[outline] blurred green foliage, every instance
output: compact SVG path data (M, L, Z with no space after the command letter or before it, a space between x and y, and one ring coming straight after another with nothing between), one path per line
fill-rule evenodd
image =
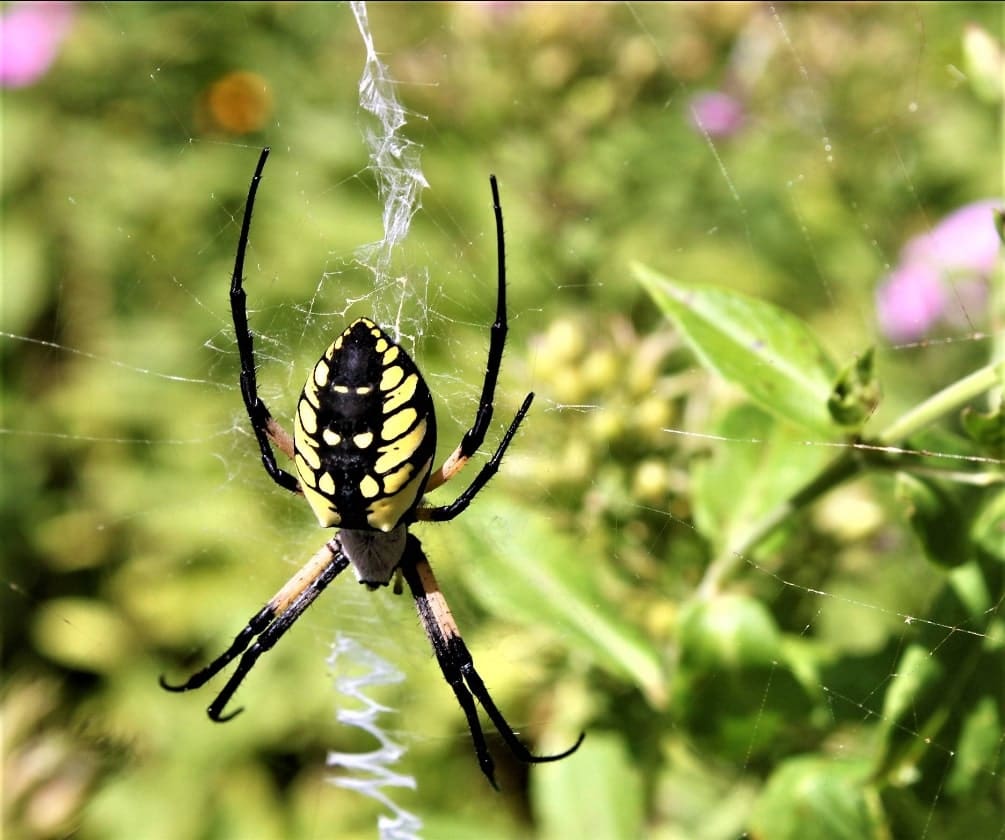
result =
M873 292L905 241L954 208L1001 190L1000 77L986 71L1001 32L1001 7L988 4L857 5L371 4L373 39L396 81L430 186L398 263L411 280L375 285L351 254L382 234L356 93L365 53L345 4L79 4L50 72L31 86L4 90L2 137L2 442L4 837L375 837L379 804L328 782L325 752L372 750L368 736L339 722L326 656L335 631L353 634L404 671L405 681L373 691L390 708L381 723L410 749L395 769L416 776L419 791L392 794L425 821L425 837L653 838L995 836L1003 806L1003 499L1000 407L974 399L967 426L952 413L909 438L881 441L923 453L859 460L847 427L868 437L999 354L996 313L959 301L967 325L944 328L951 341L890 348L874 328ZM257 205L247 283L263 395L279 419L292 409L306 369L351 315L394 319L403 295L408 336L438 402L442 456L470 423L484 367L495 263L487 173L499 175L507 227L511 327L491 445L529 388L539 397L498 478L460 520L420 532L470 648L499 705L537 751L560 749L584 728L588 739L573 758L527 772L493 739L503 793L495 794L478 774L462 715L433 662L409 601L339 580L240 688L241 718L217 727L203 715L214 686L180 697L159 690L158 673L185 674L219 649L324 539L305 504L278 491L263 473L241 404L226 293L249 176L262 144L275 149ZM692 94L725 89L743 103L746 121L732 135L708 138L691 125ZM821 474L835 480L753 538L757 525ZM827 413L841 369L863 375L842 383L840 423Z

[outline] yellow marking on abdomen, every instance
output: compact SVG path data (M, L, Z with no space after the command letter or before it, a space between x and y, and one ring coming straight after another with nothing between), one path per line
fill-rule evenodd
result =
M306 499L307 499L321 527L331 527L341 525L341 516L335 509L331 501L328 497L323 495L316 490L306 486L302 488Z
M329 496L333 495L335 491L335 483L331 473L326 472L321 474L318 481L318 489L323 493Z
M373 433L368 431L355 435L353 438L353 442L355 446L361 449L365 449L371 445L373 441Z
M379 386L381 391L387 392L396 387L401 381L404 375L404 371L402 367L396 365L385 368Z
M388 495L394 495L398 493L409 478L414 468L411 463L406 462L402 467L395 471L388 473L383 476L383 480L385 491Z
M406 433L416 422L418 414L414 408L406 407L394 414L386 417L381 428L381 436L383 440L389 441L397 439Z
M381 447L377 450L381 453L374 465L374 471L378 474L383 474L393 469L406 460L419 448L426 433L427 423L423 418L410 433L400 438L391 445Z
M305 400L301 400L298 405L298 414L302 430L308 435L314 435L317 431L317 417L316 413L309 403Z
M330 429L325 429L322 433L322 439L325 444L334 447L341 443L343 437Z
M298 448L297 453L297 457L303 460L305 464L315 471L321 468L321 462L319 454L316 449L309 446L305 448ZM298 460L298 469L300 469L300 465Z
M418 375L413 373L407 376L398 387L392 390L385 399L383 405L383 411L387 414L393 413L401 406L411 400L415 393L419 379Z
M385 532L391 531L397 526L403 515L414 507L426 476L431 468L432 460L430 457L425 463L397 493L374 502L370 507L367 520L371 526Z
M366 498L375 498L380 492L380 486L376 480L371 476L367 475L360 481L359 488L361 494Z
M314 381L318 387L324 386L328 379L329 373L329 365L322 359L315 366L313 375Z
M317 389L312 380L308 380L305 386L303 394L304 399L317 411L320 407L320 401L317 393Z
M309 487L316 487L316 482L314 473L309 467L306 461L300 453L295 454L295 461L298 473L302 482ZM317 465L320 466L320 460Z

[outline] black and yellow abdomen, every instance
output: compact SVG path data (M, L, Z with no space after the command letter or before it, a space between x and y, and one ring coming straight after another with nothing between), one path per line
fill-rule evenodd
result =
M392 531L418 503L431 470L435 452L436 426L431 395L418 369L406 352L368 318L355 321L330 345L309 376L299 400L294 423L295 462L303 491L322 526L358 530Z

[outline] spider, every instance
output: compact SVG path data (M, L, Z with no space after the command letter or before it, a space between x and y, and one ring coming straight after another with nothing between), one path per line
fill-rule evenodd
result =
M253 337L248 325L243 273L254 201L270 149L263 148L249 188L229 296L240 356L240 388L267 474L279 486L306 498L322 527L338 527L337 533L255 614L223 653L183 683L173 684L160 677L160 686L175 693L199 688L239 656L237 668L207 709L214 722L231 721L242 709L223 714L226 705L263 653L269 650L340 573L351 565L359 581L373 591L395 579L395 591L400 593L402 576L413 595L420 618L442 672L463 710L482 772L497 790L493 763L475 706L476 697L515 758L526 763L556 762L578 750L585 733L567 750L553 755L533 755L520 740L497 707L479 675L418 539L408 529L418 521L446 522L460 515L498 470L502 458L531 405L533 393L527 395L495 451L468 486L452 503L436 507L425 503L424 494L443 485L461 471L482 444L492 417L494 394L507 331L503 221L496 178L490 177L496 227L498 268L496 314L491 330L486 372L475 420L453 453L434 471L436 424L431 394L418 368L402 347L369 319L358 318L337 337L313 367L298 401L292 437L276 422L257 392ZM278 466L273 445L295 463L296 476Z

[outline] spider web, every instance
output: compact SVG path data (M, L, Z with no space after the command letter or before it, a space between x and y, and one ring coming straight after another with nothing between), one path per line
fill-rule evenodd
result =
M34 161L60 199L71 243L52 266L36 250L4 247L2 333L7 389L0 424L7 477L29 473L17 450L34 451L50 472L4 497L9 534L22 534L17 498L64 488L32 515L41 522L5 568L8 659L15 686L36 665L10 652L19 643L70 673L70 687L87 686L87 674L114 674L94 648L122 651L134 627L159 627L149 646L215 645L313 551L319 538L295 500L284 501L261 475L235 383L236 349L225 301L227 263L258 141L239 140L175 109L173 92L193 70L183 57L205 50L206 24L152 33L139 6L78 9L77 25L92 27L138 62L113 116L127 125L138 114L168 140L156 167L143 166L127 139L112 139L71 177L57 163L68 147L54 143L29 156L18 130L4 139L5 158ZM270 115L260 135L275 148L259 198L249 255L248 290L263 396L278 418L292 405L307 367L344 321L366 313L390 329L421 359L445 426L463 429L478 401L478 383L452 357L485 352L494 254L487 186L477 214L461 216L451 190L496 168L503 186L511 269L511 343L500 389L512 402L529 386L539 391L535 411L568 420L605 415L604 400L565 394L553 386L541 337L581 291L601 314L632 259L691 266L727 231L740 231L749 251L702 282L757 290L758 252L772 243L755 216L765 205L731 137L701 125L690 148L671 150L669 170L715 162L705 197L719 209L716 227L696 231L675 207L639 207L614 230L594 215L612 171L628 178L641 157L668 153L652 140L621 137L629 150L587 155L568 145L564 121L587 120L603 98L604 79L650 61L678 79L664 106L698 122L702 79L680 67L681 54L704 60L689 31L668 36L661 6L623 4L635 33L623 53L593 67L568 112L513 126L499 158L480 171L420 168L421 149L463 142L417 111L479 68L437 53L437 36L468 32L473 39L527 11L517 4L456 7L431 24L384 12L354 3L311 11L330 58L364 68L358 90L331 87L329 113L356 113L355 124L316 122L318 109ZM847 320L823 325L824 341L849 357L868 342L884 342L871 312L821 265L830 236L844 235L855 267L869 266L877 282L897 267L899 243L937 226L913 170L923 150L903 146L892 129L904 120L932 119L922 74L933 58L922 10L900 7L917 51L886 102L863 102L859 135L839 137L832 126L838 109L813 28L796 9L768 4L733 47L733 73L749 78L772 61L789 68L792 83L776 110L745 118L797 128L809 141L780 157L770 202L794 248L818 269L800 277L791 294L823 297ZM354 772L337 783L376 798L393 817L375 816L385 837L415 836L421 824L394 800L415 784L398 748L438 737L421 712L405 717L394 682L407 673L408 697L428 681L431 695L450 698L415 629L410 599L375 598L342 582L303 619L319 651L333 638L337 691L322 698L363 740L331 735L329 762ZM808 640L814 628L846 621L853 645L856 625L901 624L891 637L906 648L925 625L923 652L931 658L951 641L971 654L988 641L985 632L935 619L939 578L909 569L885 568L882 591L829 585L822 569L791 576L752 552L733 557L756 586L810 596L817 610L804 618ZM132 708L160 709L163 699L150 692L111 708L90 699L64 728L83 741L82 753L116 764L120 751L141 767L152 745L129 733L144 731ZM887 349L895 359L977 357L1002 338L964 284L953 286L946 317L958 327L943 338L895 339ZM857 156L882 159L888 179L875 188L915 202L913 230L892 233L877 208L839 183L838 165ZM281 720L310 691L275 687L331 677L276 670L265 662L241 690L247 719ZM530 174L544 169L522 131L608 167L601 177L567 162L565 193L537 194ZM185 606L197 596L181 585L208 578L230 551L242 552L239 590L219 604L220 624ZM884 717L883 688L897 676L895 655L884 673L861 687L820 680L833 709L858 711L863 721ZM564 226L548 243L573 269L559 276L535 273L536 202L561 202L574 193ZM689 446L768 453L772 441L757 435L706 430L690 416L666 422L664 434ZM91 238L145 254L149 271L113 281L92 273L107 265L89 245ZM552 491L530 462L544 447L526 433L504 470L545 497ZM482 638L474 652L517 669L527 637L515 629L510 639ZM672 260L659 262L645 239L616 245L622 229L654 226L688 232L666 234ZM663 515L667 532L693 527L676 513L631 498L619 517L625 531L647 515ZM528 76L566 78L568 55L542 36L541 57ZM222 7L236 40L251 48L257 10ZM89 825L101 825L115 786L88 788ZM900 721L903 739L947 755L956 748ZM825 202L844 209L844 230L823 232L817 222ZM131 528L143 535L183 534L169 561ZM581 39L609 20L606 12L580 7ZM958 466L959 454L936 443L925 455L934 467ZM775 696L775 672L754 688L768 720ZM821 519L863 501L852 488L819 512ZM8 123L28 125L27 108L8 92ZM170 461L174 480L146 486L142 476ZM178 232L166 221L176 208L203 224ZM807 448L861 451L861 444L806 440ZM303 161L322 158L333 178L318 182ZM24 281L45 271L56 277L53 294ZM609 492L603 474L583 477L590 496ZM157 586L165 589L170 610L137 593ZM460 120L478 121L478 103L457 101ZM152 306L174 313L173 330L145 312ZM460 716L449 702L420 706L442 717ZM950 779L947 772L930 793L933 815ZM85 218L98 207L114 222L98 229ZM1001 191L1001 172L989 172L984 197ZM144 190L159 197L155 213L135 199ZM740 778L753 761L742 758L724 774ZM56 549L64 537L80 547L73 559ZM26 223L13 212L5 235L19 234ZM58 625L73 626L80 649L61 637ZM950 64L946 78L961 85L967 71ZM293 78L272 96L296 100ZM558 7L540 24L561 31ZM92 734L75 719L89 715L99 722ZM329 827L316 824L300 836L326 836ZM190 350L204 344L201 365L192 367ZM1003 460L988 458L986 472L1001 472ZM451 734L458 752L467 749L466 735ZM161 404L171 422L151 421ZM696 396L690 411L700 413L708 401ZM106 306L118 319L91 318ZM18 319L38 299L37 316ZM598 127L590 142L609 142ZM192 177L216 167L218 178ZM940 836L926 824L918 836ZM58 104L57 90L39 94Z

